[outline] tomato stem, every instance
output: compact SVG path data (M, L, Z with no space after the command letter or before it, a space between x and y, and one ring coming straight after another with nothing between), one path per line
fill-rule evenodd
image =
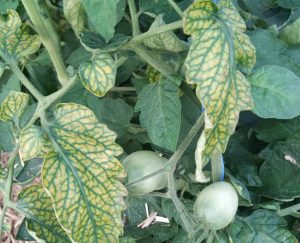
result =
M7 163L8 171L8 175L5 182L5 188L3 194L3 208L2 213L0 219L0 240L2 239L2 235L4 219L6 211L9 206L9 202L10 202L12 188L13 180L14 168L15 160L18 154L19 150L19 144L17 143L15 148L9 159Z
M56 70L59 82L63 85L67 84L69 81L69 79L65 65L63 61L62 56L60 50L59 39L55 30L53 26L51 16L47 12L45 6L41 6L34 0L21 0L38 34L43 44L47 50L50 56ZM42 16L41 11L45 12L46 16Z
M183 12L179 7L174 0L168 0L168 2L174 9L181 18L183 17Z

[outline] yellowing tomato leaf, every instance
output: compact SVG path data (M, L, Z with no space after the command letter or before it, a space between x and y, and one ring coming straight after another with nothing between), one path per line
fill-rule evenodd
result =
M93 94L101 97L105 95L112 87L114 87L116 75L116 66L114 61L111 56L107 53L99 53L101 54L96 54L92 57L90 61L81 64L79 68L79 74L83 84L87 90L89 90Z
M219 10L218 14L224 23L235 32L244 32L246 29L246 25L244 21L235 8L223 7Z
M46 142L45 133L40 127L36 126L29 126L29 127L22 130L20 134L20 140L19 138L20 148L20 154L22 159L26 161L39 156L44 147L44 145Z
M236 59L239 63L246 73L250 73L251 71L254 67L256 63L256 52L255 48L251 42L250 37L243 33L235 33L234 39L235 53L235 57Z
M27 228L33 238L38 241L44 240L44 242L54 243L61 242L71 242L65 232L60 225L56 218L51 199L44 190L42 186L38 185L34 185L24 189L19 195L19 200L17 206L26 216L26 222Z
M12 121L17 118L19 118L25 109L28 103L29 97L29 95L25 93L13 91L10 91L9 95L7 96L1 105L0 115L0 119L7 122Z
M207 97L206 101L208 102L212 99L217 101L221 92L222 87L218 86L218 83L226 85L226 80L229 73L229 46L225 39L225 33L221 29L221 27L214 29L209 29L203 32L198 36L194 36L192 43L190 47L188 55L185 62L186 70L186 81L191 84L200 84L202 88L201 92L205 93L210 92L213 97ZM222 96L226 96L226 94L221 94ZM219 92L217 95L216 92Z
M224 152L226 148L229 138L234 133L238 120L240 111L253 109L254 106L250 91L250 85L241 72L237 71L234 78L229 82L230 86L222 91L227 94L222 98L220 91L216 91L220 96L221 103L219 109L212 106L215 102L212 99L206 107L206 115L209 120L209 125L213 124L212 128L206 125L205 130L202 134L198 142L195 157L196 155L196 163L197 167L196 174L196 180L204 182L207 180L202 172L203 166L208 163L209 160L212 153L217 152ZM200 100L203 95L201 92L201 86L197 85L197 94Z
M121 147L115 143L116 134L108 129L106 125L99 123L93 112L84 106L71 103L66 104L58 104L55 109L54 114L55 121L51 124L45 125L49 138L54 146L55 150L49 152L45 158L42 171L43 184L47 191L51 196L56 214L60 223L74 241L79 242L118 242L118 237L122 234L123 226L121 218L121 212L125 207L122 197L128 193L125 188L118 180L118 178L124 177L125 173L120 163L116 157L122 153Z
M203 6L212 5L205 1L201 1L193 4L190 8L185 11L185 18L190 21L184 21L184 32L192 35L192 43L187 57L185 62L186 70L186 81L191 84L197 84L197 95L202 104L205 109L205 129L198 142L195 155L197 168L196 173L196 180L200 182L207 182L209 179L205 177L202 171L202 167L209 162L212 154L217 153L222 153L225 151L228 141L234 130L238 121L239 112L242 110L253 109L253 103L250 91L250 85L242 74L236 70L236 64L234 58L234 46L232 36L236 33L242 33L245 29L245 24L234 7L230 8L226 7L230 3L226 0L219 11L215 8L204 8ZM214 18L216 14L221 18ZM224 15L228 17L224 21ZM242 50L243 56L246 51ZM202 16L208 16L203 19Z
M166 31L162 33L146 39L143 43L149 48L163 51L168 50L166 51L176 52L180 52L186 50L187 47L184 42L179 39L172 31ZM152 24L149 30L151 30L165 24L163 20L163 15L158 15Z
M38 35L29 35L29 27L26 25L22 25L20 18L17 12L13 10L8 10L8 14L6 20L3 20L3 18L0 18L0 52L1 56L5 56L6 58L10 58L17 59L20 57L27 56L35 52L39 49L41 43Z
M209 1L200 1L193 4L184 12L183 21L184 30L185 34L191 35L197 31L209 29L215 25L216 24L216 20L212 17L218 12L218 8L217 7L213 2Z
M63 2L64 14L66 18L72 27L76 35L78 35L80 31L82 31L84 27L86 14L83 6L81 0L64 0Z

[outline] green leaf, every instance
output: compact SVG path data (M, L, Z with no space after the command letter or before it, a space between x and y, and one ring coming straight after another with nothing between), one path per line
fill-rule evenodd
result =
M241 143L243 143L239 138L240 135L244 135L237 131L230 139L226 151L224 155L224 159L226 167L233 173L236 179L237 179L247 186L254 187L261 187L262 183L259 177L258 172L258 166L254 158L255 158L253 154ZM245 136L248 136L248 131L245 131ZM254 142L248 140L250 143Z
M66 18L71 25L76 35L78 35L80 31L82 31L84 28L85 20L86 16L84 8L82 4L82 0L64 0L63 3L64 14Z
M213 2L209 1L200 1L193 4L184 12L183 21L184 30L185 34L191 35L195 32L214 28L216 24L216 20L212 17L218 12L218 8L217 7Z
M93 110L95 110L95 114L99 120L101 122L108 125L108 128L117 133L119 138L120 137L125 134L127 130L130 125L130 120L132 119L133 115L133 111L132 107L127 104L123 99L119 99L103 98L96 104ZM91 107L93 106L88 106Z
M27 216L26 224L30 234L36 241L42 239L50 243L65 242L70 242L69 238L65 232L61 227L56 218L51 199L44 190L42 186L38 185L34 185L24 189L19 195L19 199L17 207L22 211L25 212L26 218Z
M11 75L8 79L6 83L1 85L0 100L0 104L2 103L9 94L11 91L15 91L19 92L21 91L21 87L20 82L17 77L16 75Z
M50 151L45 158L42 171L43 184L51 196L56 214L60 223L74 241L81 242L117 242L118 238L122 233L122 227L121 212L125 207L122 197L127 194L126 189L117 179L125 176L125 172L116 157L122 153L122 149L115 142L116 134L109 130L104 124L98 123L97 119L92 111L81 105L70 103L68 104L58 104L54 111L54 122L47 125L47 132L49 137L55 148L55 151Z
M66 63L71 65L76 68L80 67L79 66L82 62L86 62L91 59L91 53L87 51L82 47L80 47L72 52L68 58L67 57Z
M269 9L275 5L276 1L277 0L263 0L265 1L257 0L242 0L246 7L246 9L255 14L256 13L261 13Z
M86 30L81 32L79 36L80 38L81 43L82 43L86 50L91 51L96 50L100 50L104 52L113 52L117 50L130 40L130 36L129 36L122 34L116 34L111 40L107 42L100 34L92 31L88 31Z
M179 52L183 51L187 49L187 47L184 42L179 39L172 31L167 31L162 33L146 39L143 42L146 46L152 49L158 50L165 51L165 50L173 52ZM158 15L148 30L152 30L166 23L163 20L163 15Z
M36 177L40 175L42 164L43 160L39 158L35 158L28 161L27 161L22 169L15 179L19 183L27 183L33 181Z
M113 37L115 31L115 27L124 13L125 7L125 0L81 0L91 22L97 31L108 41Z
M253 128L256 133L258 134L255 136L259 139L268 143L276 142L284 140L291 136L296 132L300 131L300 117L299 117L289 120L280 120L270 119L264 120L258 124L258 125Z
M12 125L13 124L0 121L0 151L11 152L15 146L15 138L12 132Z
M277 38L272 32L265 30L260 29L256 31L252 31L248 33L250 37L251 41L255 47L256 51L257 61L257 67L264 66L262 65L269 64L273 64L271 63L274 59L278 59L279 56L283 53L287 46L284 42L278 39Z
M152 143L159 146L170 150L175 151L177 143L180 128L181 118L181 106L178 94L179 89L177 85L169 80L162 80L157 83L146 85L141 92L138 97L138 101L135 108L136 111L141 111L140 117L140 121L143 128L147 129L148 134Z
M255 210L250 216L246 217L237 217L233 224L230 225L228 232L232 242L241 242L254 243L261 242L276 243L280 242L293 243L297 242L296 238L286 229L287 223L277 213L266 210Z
M20 155L21 157L24 161L29 160L36 157L41 154L41 152L43 149L46 142L45 139L45 133L40 127L32 125L26 128L21 131L19 140L20 146Z
M291 44L296 44L300 43L300 29L299 31L300 25L300 18L298 18L292 23L288 25L283 28L279 35L280 39L281 39L287 43L288 44L293 45Z
M6 14L7 12L7 10L11 9L15 10L18 6L19 4L19 0L2 0L0 3L0 14Z
M79 74L83 84L87 90L88 90L93 94L101 97L105 95L112 87L114 87L116 75L116 66L114 61L110 55L106 53L100 53L94 55L89 62L82 63L79 68Z
M284 8L289 8L291 9L300 7L300 2L297 0L277 0L276 4L277 3L280 6Z
M33 239L32 237L29 233L26 226L26 220L23 220L20 226L17 234L15 238L16 240L29 241L35 241L34 237Z
M14 119L19 118L25 109L28 103L29 97L29 95L25 93L12 91L9 94L2 103L1 106L0 115L0 119L7 122L13 121Z
M300 98L299 94L300 90L300 78L298 77L292 72L285 68L278 66L269 65L261 67L248 78L252 85L252 94L256 105L254 109L254 113L261 117L266 118L289 119L293 118L300 115L300 107L294 104L300 103Z
M26 25L22 25L20 18L17 12L13 10L7 10L8 13L6 21L1 18L0 21L0 54L8 58L12 58L17 59L21 57L27 56L35 52L39 49L41 43L38 35L30 35L29 32L30 28Z
M291 200L296 197L300 197L300 145L299 141L300 137L300 133L298 130L294 135L287 139L288 140L276 143L272 150L270 148L267 154L261 153L261 156L266 160L260 169L260 176L263 183L263 187L261 190L261 195L279 200Z

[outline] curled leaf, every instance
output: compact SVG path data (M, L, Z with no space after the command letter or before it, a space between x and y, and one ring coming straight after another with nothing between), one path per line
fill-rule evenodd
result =
M13 10L8 10L8 14L6 20L0 19L0 54L9 58L17 59L21 57L27 56L35 52L39 49L41 42L38 35L29 35L29 26L22 24L19 16L17 12Z
M79 70L79 74L83 84L87 90L89 90L93 94L101 97L105 95L112 87L114 87L116 75L116 66L114 61L111 56L107 53L102 53L94 55L90 61L84 63L80 65Z

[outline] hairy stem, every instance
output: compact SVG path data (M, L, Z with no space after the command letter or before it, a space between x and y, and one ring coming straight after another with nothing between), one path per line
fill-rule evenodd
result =
M7 58L3 55L1 55L1 57L10 67L10 68L20 81L33 96L39 101L41 101L44 97L32 84L19 68L17 63L13 60L11 60Z
M290 207L285 208L279 211L278 214L283 217L291 214L299 210L300 210L300 203L299 203L297 204L296 204Z
M38 34L43 44L47 50L49 54L57 73L58 79L61 84L64 85L69 81L69 79L65 65L62 58L60 50L59 39L55 30L52 23L52 20L45 7L46 6L39 6L36 0L21 0L30 18L33 23Z
M174 9L181 18L183 17L183 12L176 3L176 2L173 1L175 0L168 0L168 2Z
M139 23L138 18L139 17L137 13L135 4L135 0L128 0L128 4L131 17L132 29L132 35L135 36L139 35L140 33Z
M171 75L169 74L173 74L176 72L171 67L164 62L159 60L154 54L145 47L142 45L133 45L130 49L135 52L144 60L153 67L158 70L163 74L166 76Z
M44 97L44 99L43 100L39 102L38 106L34 114L31 119L26 126L27 127L34 124L35 121L40 117L43 112L47 109L56 101L69 91L71 87L75 84L76 80L76 78L75 77L70 79L70 83L69 81L67 84L57 91L48 96Z
M12 188L13 181L14 167L15 160L17 155L18 155L19 149L19 145L17 144L9 159L7 163L8 173L5 184L5 189L3 193L3 209L0 220L0 241L2 238L2 231L4 220L5 215L7 207L9 206Z
M140 42L146 39L154 36L161 33L168 31L182 28L183 24L182 20L178 20L180 21L171 22L173 23L163 25L155 28L144 33L140 34L133 38L132 38L130 42L132 43L135 42Z

